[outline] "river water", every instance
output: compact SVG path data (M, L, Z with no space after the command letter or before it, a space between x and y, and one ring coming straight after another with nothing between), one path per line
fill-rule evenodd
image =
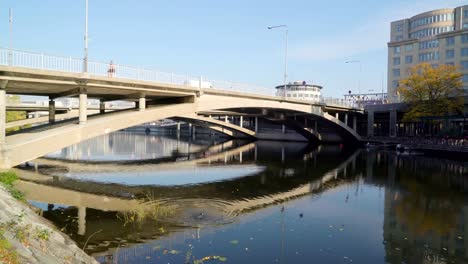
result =
M301 143L231 141L129 133L113 133L72 146L29 163L18 170L22 180L18 186L26 195L31 204L42 209L42 214L101 263L370 263L468 263L468 162L443 160L419 155L399 154L393 151L377 150L349 149L338 146L312 146Z

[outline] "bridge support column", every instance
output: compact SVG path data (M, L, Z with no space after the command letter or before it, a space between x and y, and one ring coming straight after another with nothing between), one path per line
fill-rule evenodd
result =
M100 101L99 107L100 111L100 114L104 114L105 112L105 102L104 101Z
M396 137L396 132L397 118L397 114L396 110L391 110L389 114L389 137Z
M314 122L314 129L315 133L318 133L318 122L316 119Z
M243 116L240 116L240 127L243 128Z
M339 112L335 113L335 118L339 120L339 113L337 113Z
M82 236L85 235L86 231L86 207L78 207L78 230L77 234Z
M254 130L257 134L258 130L258 117L256 116L255 119Z
M228 116L225 116L225 122L228 123L229 123L228 118Z
M367 137L373 137L374 135L374 112L372 111L368 111L367 122Z
M146 101L145 97L141 97L140 96L139 101L138 107L139 111L144 111L146 107Z
M349 126L348 125L348 115L346 112L345 116L345 120L344 121L345 125Z
M355 114L353 117L353 130L356 131L357 131L357 117Z
M56 112L55 101L54 99L50 99L49 102L49 123L55 123L55 114Z
M6 123L6 92L5 88L6 88L6 83L4 88L3 85L0 88L0 145L4 144L5 143Z
M286 132L286 127L283 123L282 125L282 133L285 134Z
M79 96L79 123L82 124L86 123L87 121L87 94L85 93L80 93Z

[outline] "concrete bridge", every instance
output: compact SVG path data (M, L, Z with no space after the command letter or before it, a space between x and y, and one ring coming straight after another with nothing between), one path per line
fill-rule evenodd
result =
M207 126L231 135L240 134L255 138L259 136L259 118L265 118L282 123L282 133L291 128L307 139L321 141L320 128L324 127L337 133L343 141L358 142L361 136L356 132L358 120L364 111L341 101L332 100L314 103L296 100L291 100L271 95L273 89L263 89L253 86L206 80L200 77L173 75L116 65L116 72L110 77L106 72L108 65L91 62L90 72L82 73L80 67L81 60L48 56L15 51L11 54L4 50L0 50L0 120L5 120L6 108L6 94L13 94L45 96L49 98L49 119L47 124L27 129L11 134L5 134L6 122L0 122L0 168L6 169L90 138L137 125L167 118L179 118ZM57 122L55 100L62 97L79 97L79 106L77 117ZM135 102L136 108L110 112L105 110L105 102L123 100ZM226 116L224 120L203 114L221 110L238 113L239 123L230 122ZM99 113L89 114L88 109L88 98L100 99ZM244 127L245 121L253 124L251 130Z

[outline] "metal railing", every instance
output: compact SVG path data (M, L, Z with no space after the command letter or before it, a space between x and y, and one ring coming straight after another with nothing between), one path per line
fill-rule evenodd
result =
M106 76L118 78L146 81L191 87L201 89L214 89L260 95L272 96L284 99L274 94L276 89L249 84L236 82L206 79L201 76L186 74L182 75L123 65L106 63L102 62L88 61L88 74L96 76ZM0 48L0 65L46 70L50 70L73 73L83 73L84 65L84 60L80 58L64 57L35 52L24 51ZM345 107L356 107L353 103L342 99L322 98L321 103Z

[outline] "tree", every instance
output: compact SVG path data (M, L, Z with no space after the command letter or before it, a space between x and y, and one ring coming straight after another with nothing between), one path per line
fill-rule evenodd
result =
M403 117L404 122L414 121L426 117L441 117L456 113L458 114L463 112L464 103L463 96L463 85L461 80L462 74L458 71L456 67L449 65L441 65L438 67L432 67L430 64L424 63L413 66L409 70L409 76L405 79L400 80L398 91L404 102L408 104L409 110Z

